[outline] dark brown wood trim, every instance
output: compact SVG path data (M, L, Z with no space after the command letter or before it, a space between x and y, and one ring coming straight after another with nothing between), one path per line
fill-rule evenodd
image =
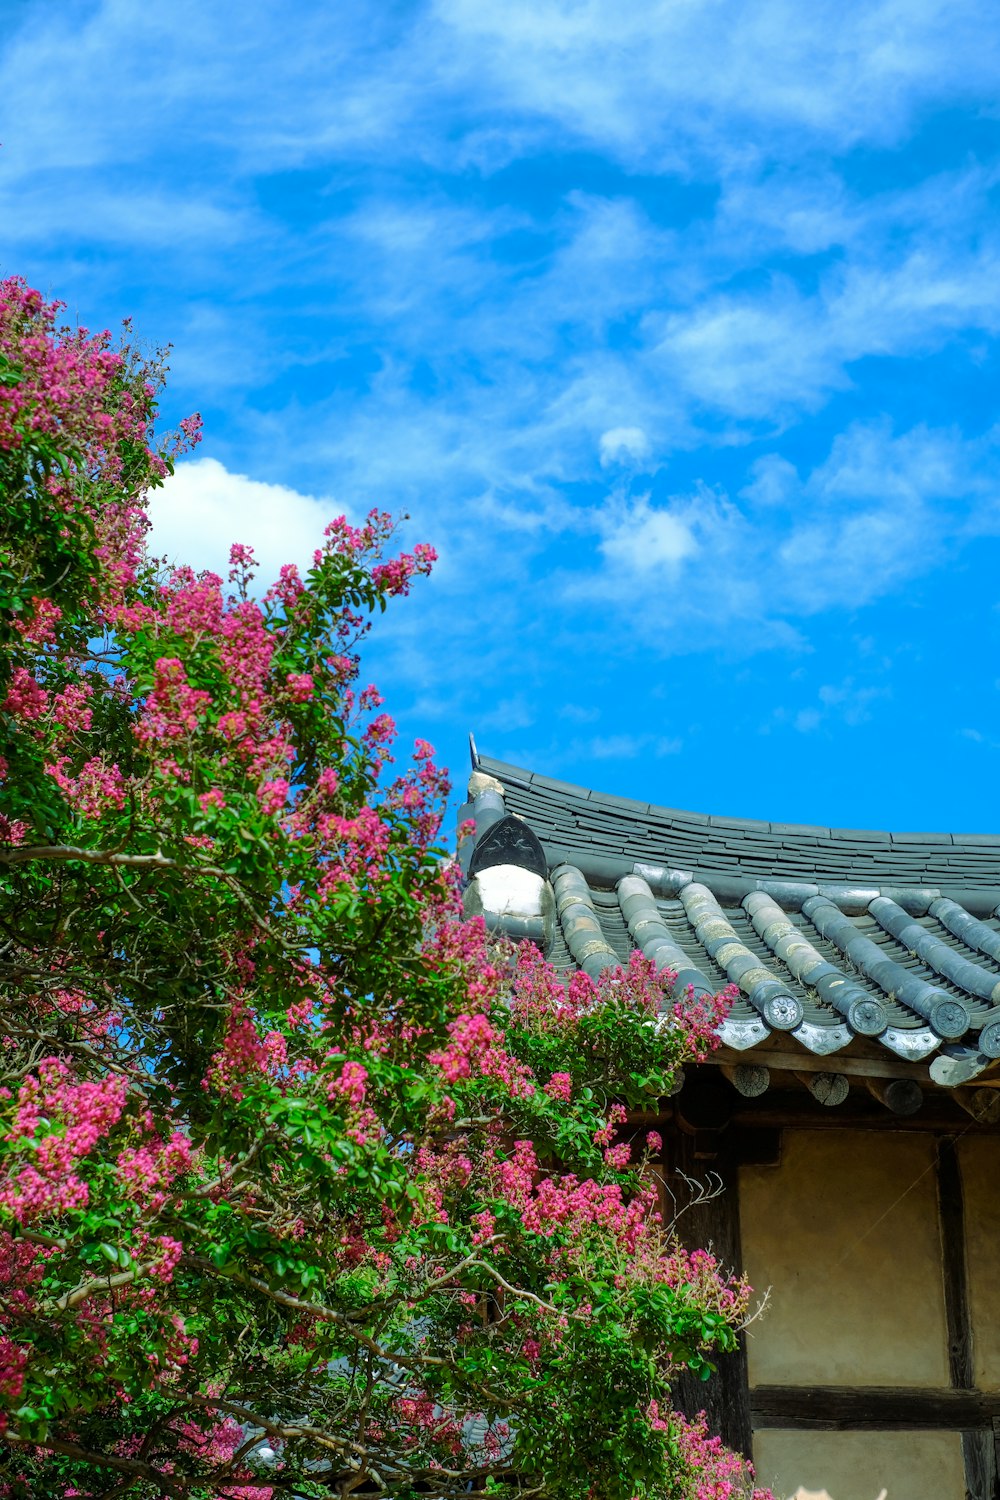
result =
M688 1248L708 1247L725 1268L738 1273L742 1268L737 1167L732 1131L716 1138L674 1130L668 1140L668 1177L680 1210L690 1198L684 1179L703 1184L714 1178L721 1191L683 1211L677 1223L678 1236ZM740 1334L737 1351L717 1357L717 1371L705 1383L685 1373L671 1388L676 1409L691 1417L704 1409L711 1431L719 1434L728 1447L751 1456L752 1433L745 1338Z
M950 1381L954 1387L965 1390L972 1389L975 1383L973 1351L973 1336L968 1294L963 1194L961 1177L954 1139L945 1136L937 1143L937 1178L944 1298L947 1329Z
M997 1500L997 1471L994 1433L992 1427L985 1430L961 1433L967 1495L967 1500Z
M956 1133L995 1136L1000 1133L1000 1127L973 1120L943 1091L928 1095L921 1110L910 1116L895 1115L859 1088L852 1088L848 1101L832 1109L825 1109L805 1090L795 1092L775 1086L759 1098L748 1099L734 1093L733 1129L751 1126L821 1130L857 1130L893 1133L903 1131L924 1134Z
M750 1408L755 1429L862 1430L948 1430L988 1432L993 1441L994 1422L1000 1423L1000 1394L943 1388L824 1387L762 1386L750 1391Z
M952 1385L959 1392L971 1391L975 1384L974 1338L969 1297L963 1186L954 1137L945 1135L937 1142L937 1181L943 1286L948 1343L949 1373ZM962 1443L967 1500L997 1500L998 1465L994 1434L995 1420L988 1429L962 1432Z

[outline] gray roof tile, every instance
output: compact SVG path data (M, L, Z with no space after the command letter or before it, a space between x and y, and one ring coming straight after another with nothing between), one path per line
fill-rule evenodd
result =
M744 1027L743 1045L756 1045L770 1029L753 1023L762 1008L786 1029L798 1006L803 1022L789 1034L812 1051L838 1050L852 1035L851 1014L864 1034L871 1035L880 1012L890 1023L879 1040L900 1058L925 1059L967 1020L966 1038L947 1050L979 1057L1000 1052L1000 1006L993 1005L992 971L1000 985L1000 924L1000 836L900 833L783 823L684 812L599 793L481 756L481 767L507 787L507 808L525 818L543 841L551 871L558 865L563 916L552 957L561 969L579 963L592 973L627 957L630 945L626 914L647 954L674 955L669 963L719 988L728 978L710 954L718 948L729 967L729 978L744 979L748 989L733 1006L732 1021ZM654 890L669 894L695 884L706 892L691 904L692 920L677 899L655 899L651 890L622 909L616 887L637 865L644 866ZM706 911L725 919L732 939L720 938ZM804 961L792 930L798 928L811 946ZM746 914L752 909L771 914L758 930ZM944 1083L963 1070L943 1067L934 1076ZM767 893L756 908L742 906L755 890ZM775 928L774 910L784 914Z

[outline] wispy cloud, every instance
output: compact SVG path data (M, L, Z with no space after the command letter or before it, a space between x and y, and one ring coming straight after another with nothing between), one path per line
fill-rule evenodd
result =
M1000 128L996 120L1000 35L977 0L759 0L658 0L632 9L601 0L408 0L383 8L303 0L294 23L264 0L141 6L137 0L36 0L18 9L0 47L0 270L23 271L93 327L131 313L148 340L175 344L167 418L203 409L211 458L186 461L153 507L162 548L221 570L232 539L254 541L266 571L309 556L330 514L377 504L412 515L408 534L433 541L442 557L434 580L380 629L376 663L431 723L490 723L514 745L560 721L560 754L630 765L675 752L631 722L690 654L713 690L688 682L688 701L728 714L732 663L764 650L821 654L828 622L941 587L998 532L1000 479L992 397L1000 355ZM816 686L785 712L813 744L851 725L848 702L825 701ZM745 723L771 722L772 704L790 702L780 664L754 688ZM869 683L853 660L825 667L816 684ZM864 624L877 659L887 625Z
M674 738L649 734L618 733L606 735L598 735L582 740L576 740L564 748L562 753L572 758L588 761L612 761L633 760L642 757L658 759L679 754L683 747L683 740L679 737Z

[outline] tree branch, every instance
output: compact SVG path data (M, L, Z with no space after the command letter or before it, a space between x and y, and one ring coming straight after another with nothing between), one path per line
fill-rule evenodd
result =
M146 1462L91 1450L75 1443L51 1437L43 1441L36 1438L21 1437L8 1429L0 1438L0 1442L32 1449L55 1453L100 1467L106 1467L121 1473L148 1480L158 1486L161 1494L183 1500L193 1487L204 1482L204 1478L187 1480L164 1472ZM251 1481L257 1488L266 1488L265 1481Z
M153 1268L154 1263L134 1265L128 1270L111 1275L92 1278L47 1304L43 1309L47 1313L68 1311L78 1306L96 1292L108 1292L131 1284L140 1277L149 1273Z

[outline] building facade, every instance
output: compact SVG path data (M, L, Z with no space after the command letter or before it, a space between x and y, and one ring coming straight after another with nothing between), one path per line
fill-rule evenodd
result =
M760 1477L780 1495L824 1487L839 1500L871 1500L884 1486L890 1500L1000 1500L1000 837L900 834L771 823L681 812L591 791L476 754L472 774L464 817L475 819L476 835L463 846L468 908L513 937L537 940L558 967L598 974L638 949L699 993L734 984L740 989L711 1060L689 1071L674 1096L634 1123L664 1135L664 1206L684 1209L677 1228L690 1243L706 1244L768 1299L707 1386L679 1383L677 1404L690 1412L704 1407L728 1444L753 1455Z

